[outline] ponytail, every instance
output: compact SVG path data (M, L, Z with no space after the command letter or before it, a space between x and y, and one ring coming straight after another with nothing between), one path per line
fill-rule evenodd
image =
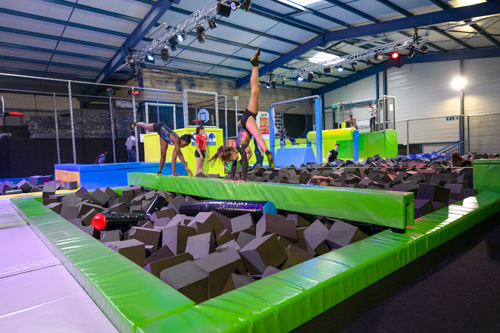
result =
M213 167L214 166L217 160L218 159L219 159L223 162L225 162L230 161L230 157L233 152L235 148L223 146L220 146L217 151L208 162L210 163L211 162Z
M185 134L181 136L180 139L188 143L189 144L191 143L193 136L190 134Z

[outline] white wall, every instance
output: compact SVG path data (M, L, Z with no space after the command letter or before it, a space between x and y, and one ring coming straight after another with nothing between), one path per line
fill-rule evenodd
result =
M392 68L387 71L387 94L396 98L396 118L399 143L406 143L406 119L436 118L432 119L410 121L410 143L422 143L426 151L434 149L441 146L445 143L459 140L459 120L447 121L445 116L460 115L460 92L452 88L450 84L452 79L460 74L460 61L408 64L400 68ZM479 114L484 116L470 118L471 151L485 152L490 153L500 151L500 136L498 132L500 125L500 58L464 60L464 75L469 83L464 91L465 116ZM349 101L365 99L376 95L375 75L325 94L325 106L341 101ZM379 92L382 97L383 81L383 72L379 76ZM495 115L485 115L490 113L498 113Z

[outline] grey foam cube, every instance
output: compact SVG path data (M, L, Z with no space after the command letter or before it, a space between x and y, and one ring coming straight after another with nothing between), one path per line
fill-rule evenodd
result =
M215 244L214 237L212 232L202 234L194 235L187 238L186 248L186 252L192 254L194 259L202 258L202 257L206 256L215 251Z
M162 258L155 257L155 260L150 260L145 267L145 269L154 275L160 278L161 271L187 261L192 261L193 259L192 255L188 253L184 253L177 256L166 257ZM149 259L151 258L159 252L166 247L163 247L158 251L148 258Z
M242 257L246 267L251 274L262 274L268 266L278 267L288 258L285 252L282 248L275 234L271 234L257 238L248 243L245 247L241 248L239 252Z
M167 227L161 229L162 233L162 246L166 246L176 255L180 254L185 252L188 237L195 235L195 230L194 228L182 225L174 225L176 226Z
M129 231L129 239L136 239L140 241L146 245L150 245L153 246L153 251L157 250L159 244L162 231L161 230L139 227L132 227Z
M342 247L368 237L367 235L362 232L356 227L342 221L338 220L332 226L327 236L326 240L331 247L336 248Z
M145 267L145 244L135 239L128 239L130 240L108 242L104 244L108 246L112 249L121 254L141 267Z
M192 262L207 274L208 274L208 297L210 298L218 296L222 293L226 283L229 278L235 271L234 262L236 261L229 257L216 252L215 252L196 260Z
M208 299L208 274L201 269L192 262L187 261L163 270L160 274L160 278L169 285L185 295L197 303L203 302Z
M310 248L317 254L323 254L329 252L330 250L326 244L325 241L329 232L329 231L324 225L321 221L317 220L311 224L308 228L306 228L303 234L305 241Z
M265 212L257 223L256 228L256 237L261 237L265 235L273 233L277 235L286 237L293 240L297 240L296 222L285 218L283 216L266 213Z

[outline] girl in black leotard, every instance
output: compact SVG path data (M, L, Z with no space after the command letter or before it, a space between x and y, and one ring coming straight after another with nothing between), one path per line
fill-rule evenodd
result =
M175 173L177 158L178 156L187 172L190 176L194 176L193 175L186 163L181 149L189 145L192 139L192 135L184 134L180 138L178 134L168 127L162 122L157 123L147 124L143 122L138 122L131 125L132 128L136 126L143 128L149 131L154 131L158 133L160 137L161 155L160 163L159 168L158 175L162 175L162 170L165 162L167 149L169 144L174 146L174 150L172 154L172 176L180 176Z
M274 163L271 152L269 151L256 123L256 116L258 112L259 87L258 78L258 68L260 56L260 47L254 56L250 61L253 67L250 80L251 94L248 106L240 120L241 126L237 137L232 147L227 147L221 146L216 154L212 158L210 161L216 162L214 161L219 158L223 161L233 161L231 172L231 179L234 180L238 155L238 153L241 157L243 169L243 181L245 181L248 167L248 161L245 149L249 146L252 136L255 137L259 147L264 151L269 161L270 167L274 168Z

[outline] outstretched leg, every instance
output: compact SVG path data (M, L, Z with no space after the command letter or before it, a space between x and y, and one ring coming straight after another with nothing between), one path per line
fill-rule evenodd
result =
M154 131L153 123L152 123L137 122L131 125L132 129L135 126L143 128L146 130L151 132Z
M245 181L246 181L247 176L248 166L247 152L245 148L240 145L240 146L237 147L237 149L241 157L242 169L243 173L242 174L242 180Z
M168 147L168 143L164 140L160 138L161 155L159 167L158 175L161 175L162 174L162 170L164 166L166 158L166 155Z

